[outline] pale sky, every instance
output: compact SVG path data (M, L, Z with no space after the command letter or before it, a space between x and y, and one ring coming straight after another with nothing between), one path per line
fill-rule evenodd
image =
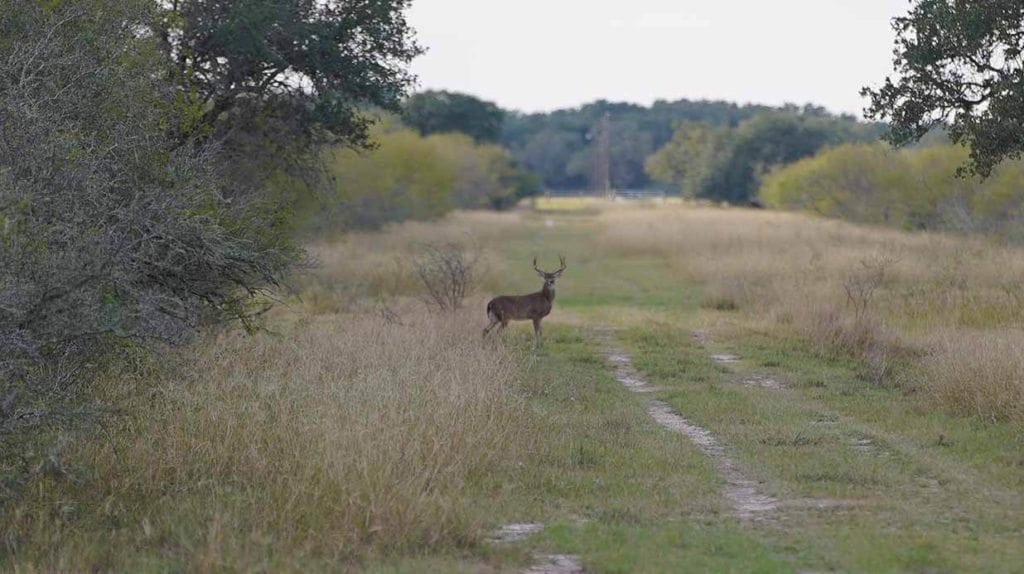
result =
M416 60L411 69L419 76L419 89L444 89L470 93L510 109L530 112L577 106L598 99L649 104L658 99L717 99L774 105L812 102L835 112L860 113L866 103L857 93L863 85L878 86L891 71L893 40L890 18L908 12L909 0L414 0L408 17L427 53Z

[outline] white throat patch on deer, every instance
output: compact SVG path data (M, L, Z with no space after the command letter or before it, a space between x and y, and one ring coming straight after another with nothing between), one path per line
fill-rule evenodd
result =
M556 281L566 269L565 257L559 255L561 267L553 272L544 271L537 267L537 259L533 259L533 268L544 281L542 288L539 292L523 295L504 295L496 297L489 301L486 309L488 318L490 322L483 332L485 338L494 327L498 325L498 332L502 331L510 321L525 320L533 320L535 336L535 346L540 346L542 331L541 322L551 311L555 297L555 285Z

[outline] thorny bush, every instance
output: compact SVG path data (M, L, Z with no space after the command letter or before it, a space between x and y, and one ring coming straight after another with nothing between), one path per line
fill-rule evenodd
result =
M148 341L183 342L205 321L249 316L255 296L290 264L295 253L269 239L257 196L223 199L217 152L212 145L178 140L169 135L190 111L164 82L157 48L143 31L154 4L144 0L87 0L62 3L14 2L0 4L0 363L0 497L29 470L40 467L24 446L71 413L68 401L93 367L114 348L133 347Z

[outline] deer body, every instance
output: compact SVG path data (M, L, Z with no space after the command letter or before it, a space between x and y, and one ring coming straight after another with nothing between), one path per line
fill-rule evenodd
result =
M493 298L488 304L486 310L490 323L483 331L484 338L497 325L500 331L505 328L510 321L523 320L533 320L535 335L535 344L539 345L542 333L541 320L551 312L555 296L555 281L565 269L565 260L560 256L561 268L554 272L546 272L536 268L536 259L534 259L534 269L544 280L544 285L540 291L526 295L506 295Z

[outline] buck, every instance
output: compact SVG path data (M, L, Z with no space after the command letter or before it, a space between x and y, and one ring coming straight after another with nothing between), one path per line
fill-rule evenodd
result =
M506 327L509 321L520 320L532 320L535 334L535 347L540 344L542 333L541 320L550 313L555 297L555 282L566 268L565 259L560 254L559 258L561 266L557 271L547 272L538 268L536 257L533 261L534 270L544 279L543 287L539 292L518 296L499 296L492 299L487 305L486 311L490 323L483 331L484 339L495 326L500 325L499 332Z

